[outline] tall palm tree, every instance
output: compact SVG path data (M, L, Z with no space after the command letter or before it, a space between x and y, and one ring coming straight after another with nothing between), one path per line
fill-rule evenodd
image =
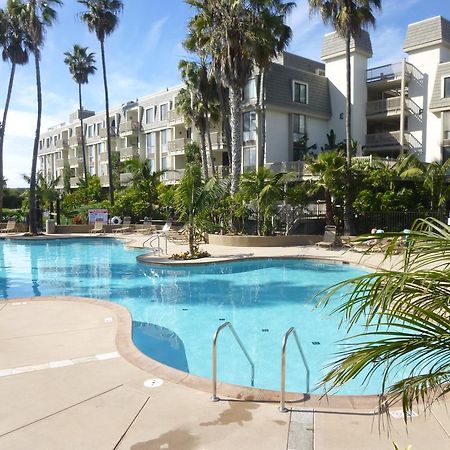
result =
M94 53L88 53L88 48L79 46L80 45L74 44L72 52L68 51L63 54L67 57L63 60L68 66L71 74L78 87L81 133L82 151L84 171L84 178L88 179L88 171L87 167L85 143L83 117L82 92L81 84L87 84L89 76L96 72Z
M271 61L279 54L287 48L292 36L292 29L285 22L287 16L297 4L293 2L284 3L284 0L251 0L251 5L254 10L257 25L254 29L253 52L255 63L259 73L259 79L257 91L257 104L259 111L259 125L261 132L260 147L258 150L259 166L263 166L265 159L265 143L266 139L265 124L265 84L267 71L269 70Z
M37 120L33 150L30 180L29 201L29 232L33 235L37 234L36 186L37 167L38 151L40 135L42 110L42 93L40 67L40 62L41 50L45 41L45 34L46 28L52 25L56 19L57 14L54 7L63 5L61 0L30 0L24 6L21 12L20 17L26 36L27 46L34 56L37 94Z
M346 57L346 84L347 88L346 97L346 112L345 116L347 168L348 172L347 179L347 190L345 198L344 217L344 232L347 234L354 234L354 221L352 212L351 185L351 175L350 175L352 152L351 113L351 61L350 54L351 38L355 39L360 36L363 29L370 25L375 25L375 18L372 11L381 9L381 0L309 0L309 4L311 12L319 12L324 22L331 24L339 36L345 39Z
M242 135L241 126L242 91L253 69L253 60L251 42L252 31L255 25L254 15L246 2L223 0L185 0L191 5L197 9L197 13L190 20L188 25L189 33L187 41L191 41L190 48L196 48L197 52L203 52L211 56L213 65L220 75L220 80L229 90L230 121L231 127L231 194L238 192L241 169ZM192 41L196 42L192 46Z
M364 372L367 380L376 372L382 371L383 376L381 405L384 409L394 402L401 400L404 412L405 421L414 404L421 402L426 409L437 399L441 399L450 392L450 284L450 226L432 218L416 220L406 238L400 233L389 235L393 240L388 249L386 256L390 256L402 240L404 244L403 264L394 269L377 271L342 283L328 290L323 300L329 302L338 301L337 312L343 315L350 329L362 322L369 328L364 334L350 338L348 350L341 353L324 380L330 386L337 387ZM389 379L392 374L401 375L398 381L390 383ZM330 297L338 293L343 297L344 303Z
M3 156L4 140L6 124L12 92L16 68L17 65L25 65L28 61L28 51L25 45L25 37L20 18L23 5L20 0L9 0L5 10L0 10L0 48L2 48L2 59L11 63L11 67L9 80L2 120L0 123L0 180L3 179ZM0 218L2 217L3 201L3 186L0 182Z
M80 14L81 20L86 23L89 31L95 33L100 43L104 86L105 98L105 104L107 143L108 165L109 189L109 198L111 205L114 205L113 161L112 160L111 137L111 132L109 112L109 99L107 79L106 68L105 50L104 45L105 39L108 35L112 34L118 25L119 21L118 15L123 9L123 4L121 0L77 0L87 9Z

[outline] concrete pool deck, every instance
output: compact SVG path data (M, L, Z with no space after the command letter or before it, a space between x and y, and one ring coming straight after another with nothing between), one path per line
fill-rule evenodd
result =
M393 449L392 442L396 442L401 450L411 443L414 450L442 449L450 447L450 419L444 403L435 406L426 415L420 410L406 430L403 420L394 413L390 421L390 437L384 429L379 430L380 418L373 414L374 408L356 408L352 405L327 402L307 408L303 405L290 404L291 413L279 413L277 403L223 400L217 403L210 402L208 390L195 388L165 375L164 368L142 354L129 343L131 324L129 315L124 308L112 303L86 299L57 297L51 298L0 300L0 449L128 449L211 450L248 449L329 450ZM382 255L373 254L361 260L361 254L351 252L319 250L309 247L263 248L249 249L203 246L217 258L232 259L253 256L290 256L319 257L375 267L382 261ZM140 237L128 235L128 244L139 246ZM169 253L184 251L184 247L170 244ZM163 379L162 386L154 379Z

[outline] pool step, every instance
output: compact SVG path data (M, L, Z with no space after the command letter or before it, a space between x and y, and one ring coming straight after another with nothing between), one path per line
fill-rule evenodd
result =
M291 413L288 440L287 450L314 450L314 411L303 411L293 410Z

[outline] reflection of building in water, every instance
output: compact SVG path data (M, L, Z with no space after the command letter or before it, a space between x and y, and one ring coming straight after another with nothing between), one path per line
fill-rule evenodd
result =
M135 344L144 354L160 362L188 373L189 369L184 344L177 334L171 330L154 324L141 322L133 321L132 337Z

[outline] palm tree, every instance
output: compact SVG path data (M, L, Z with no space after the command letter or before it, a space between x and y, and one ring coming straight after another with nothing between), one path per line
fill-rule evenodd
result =
M317 179L312 184L311 192L316 192L322 188L325 196L326 218L327 224L334 224L332 205L332 196L340 196L344 190L345 184L346 161L345 157L340 151L334 150L327 150L319 153L315 159L311 158L307 158L307 167Z
M351 171L352 145L351 122L351 65L350 52L351 38L355 39L361 35L362 29L370 25L375 25L375 18L373 14L374 9L381 10L381 0L309 0L310 10L313 12L319 12L323 19L324 23L331 23L338 35L345 39L346 49L346 83L347 87L346 100L346 110L345 119L346 135L347 179L347 185L345 198L344 217L344 232L347 234L354 234L354 221L352 212L351 185Z
M195 252L196 235L204 228L205 214L206 210L223 195L223 188L220 182L215 178L211 178L206 181L202 178L201 169L201 164L194 162L189 162L186 166L183 176L179 184L176 188L174 197L176 210L178 212L180 219L185 221L188 232L189 242L189 251L191 256L194 256Z
M86 23L89 31L95 33L100 43L102 63L105 98L105 104L107 143L108 165L109 189L109 198L111 205L114 205L114 191L111 142L111 133L109 111L109 100L106 67L105 52L104 43L106 36L112 34L119 22L118 14L123 10L123 4L121 0L77 0L87 9L80 14L81 20Z
M40 62L41 50L44 44L46 27L51 26L56 19L57 14L54 7L63 5L61 0L31 0L21 8L20 18L26 37L27 46L34 56L37 94L37 119L32 159L29 196L29 232L33 235L37 234L36 186L36 173L41 124L42 108L42 90L41 85Z
M265 142L266 138L265 127L265 84L267 71L269 70L271 61L283 51L288 45L292 36L292 29L285 24L285 20L288 15L297 4L293 2L284 3L284 0L251 0L252 7L254 11L258 25L255 29L253 48L253 52L255 63L259 73L259 80L257 92L257 103L260 113L260 117L259 124L261 132L260 147L258 151L259 159L259 166L263 166L265 159Z
M68 51L63 54L67 57L63 60L68 66L71 74L78 87L81 133L82 150L84 171L84 178L87 179L88 173L86 158L85 143L83 119L82 90L81 85L88 83L89 74L90 76L96 72L94 53L88 53L88 48L79 46L80 45L74 44L72 52Z
M259 167L257 171L244 173L241 178L240 189L243 199L256 205L257 221L257 235L266 235L270 228L270 221L275 203L283 199L284 193L285 178L286 174L280 173L275 174L269 169L265 167Z
M450 390L450 284L450 226L431 218L418 220L412 225L411 233L406 236L400 233L389 235L393 240L388 249L386 256L390 256L402 240L404 249L403 262L396 270L380 270L342 283L326 291L324 302L339 301L336 297L331 301L333 295L340 293L344 300L335 310L343 315L350 329L363 321L369 330L365 334L350 338L351 348L340 355L323 381L334 387L340 386L364 371L368 380L377 370L383 373L381 407L385 408L398 400L402 402L405 421L414 403L422 402L426 409L436 400L444 397ZM402 375L400 380L389 385L388 379L393 373Z
M231 194L238 192L241 169L242 135L241 128L242 91L253 69L253 59L251 43L252 32L255 27L254 15L246 3L240 1L216 0L185 0L197 9L197 13L189 22L188 48L195 48L197 52L211 55L213 66L220 76L220 80L229 90L230 121L231 127Z
M20 20L21 12L23 9L23 4L18 0L8 0L6 10L0 10L0 48L2 48L2 59L11 63L11 67L7 93L4 107L2 120L0 123L0 180L3 179L3 158L4 138L7 118L12 92L16 68L17 65L25 65L28 61L28 52L24 41L25 37ZM3 186L0 182L0 218L2 217L3 201Z

